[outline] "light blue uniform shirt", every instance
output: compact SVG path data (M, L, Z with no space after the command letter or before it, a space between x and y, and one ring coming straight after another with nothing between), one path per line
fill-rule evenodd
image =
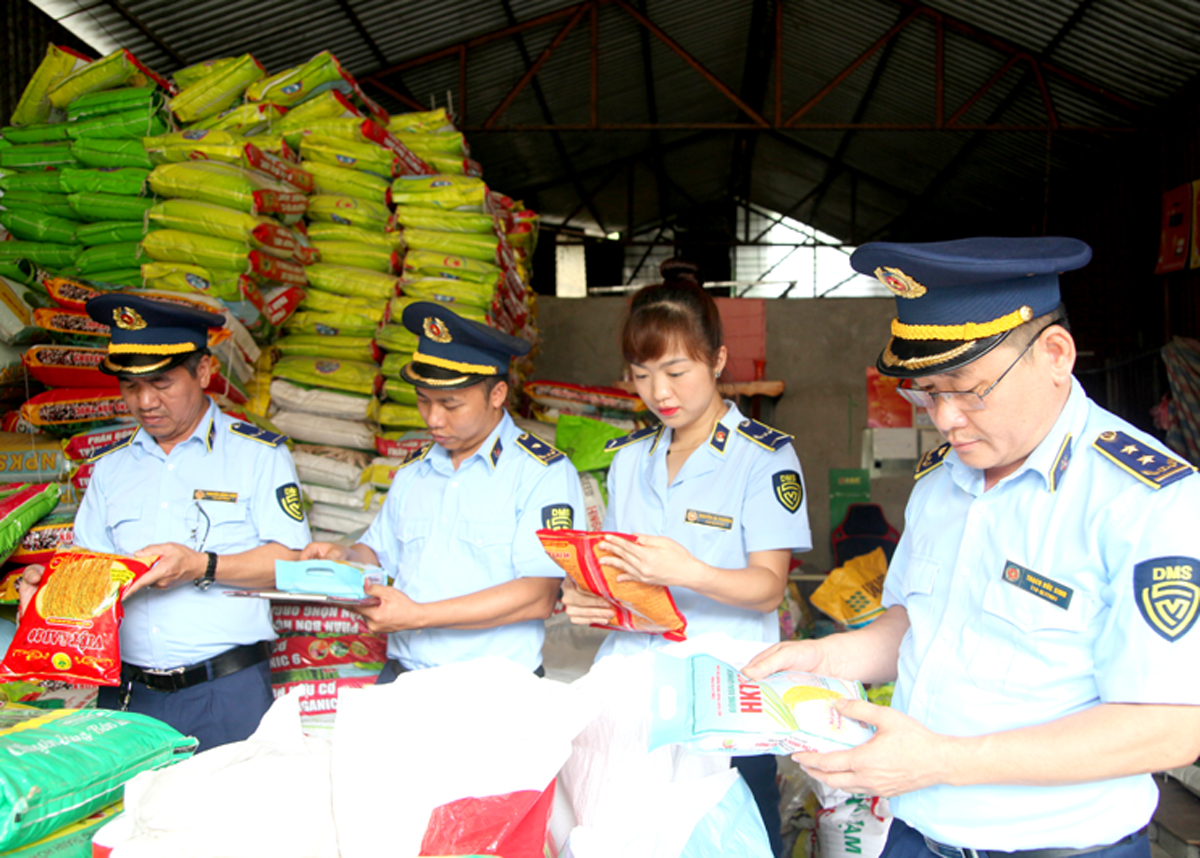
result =
M418 604L460 597L524 577L562 578L564 572L545 553L535 532L544 527L567 528L584 521L579 475L566 456L521 431L506 412L478 450L454 469L448 452L436 443L397 471L382 509L360 542L375 551L383 568L395 578L393 585ZM533 671L542 665L543 620L530 620L487 629L427 629L390 633L387 655L411 669L439 666L489 655L501 655Z
M273 541L292 549L302 549L312 538L300 506L296 471L289 451L276 435L263 433L222 413L210 399L208 410L192 434L166 454L153 438L140 428L127 443L99 456L75 520L74 544L96 551L130 555L150 544L177 543L193 549L226 554L240 553ZM167 669L201 662L236 646L274 639L267 601L226 596L227 587L217 582L204 592L186 582L164 590L145 588L124 601L125 616L120 629L121 660L144 668ZM249 434L261 436L259 440L237 434L232 427Z
M1200 684L1185 666L1200 664L1200 631L1193 629L1200 572L1200 479L1192 474L1156 489L1093 446L1100 442L1142 474L1191 472L1184 462L1171 463L1160 444L1092 403L1076 381L1056 425L1017 471L985 493L983 472L964 465L953 452L917 482L906 510L907 525L885 580L884 606L905 606L911 626L901 644L893 706L938 733L968 737L1041 724L1106 703L1200 704ZM894 814L930 838L956 846L1007 851L1044 848L1076 848L1112 842L1145 826L1156 806L1158 792L1149 774L1069 786L933 786L891 799ZM1149 585L1189 566L1184 579L1164 590Z
M673 432L669 428L647 435L617 451L608 474L609 503L604 530L672 538L705 564L724 569L744 569L751 552L781 549L808 551L812 546L802 472L790 437L748 420L728 401L729 411L716 423L708 441L690 455L669 486L667 476L667 455ZM780 641L777 612L758 612L723 604L686 588L671 588L672 598L688 624L685 633L690 637L713 632L723 632L736 639L770 644ZM665 643L663 636L614 630L602 644L596 659L612 654L631 654Z

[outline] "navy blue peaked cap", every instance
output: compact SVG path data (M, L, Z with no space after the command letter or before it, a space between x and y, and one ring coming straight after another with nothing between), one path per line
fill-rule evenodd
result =
M183 362L190 355L207 348L209 329L224 327L225 319L220 315L167 303L130 293L118 292L99 295L86 301L86 310L91 318L110 327L111 337L107 355L98 368L106 374L133 377L143 377L168 371Z
M950 371L965 365L990 351L1024 322L1055 311L1061 304L1058 274L1084 267L1092 257L1091 247L1077 239L1061 237L983 237L952 241L908 244L881 242L865 244L851 255L851 266L860 273L876 276L896 297L897 317L892 324L892 338L877 360L877 367L883 375L908 378Z
M402 313L403 326L418 336L418 345L411 361L401 369L402 378L415 386L439 389L451 389L469 386L489 377L506 377L511 358L528 354L532 347L527 340L507 334L482 323L460 317L443 304L432 302L417 302L407 306Z

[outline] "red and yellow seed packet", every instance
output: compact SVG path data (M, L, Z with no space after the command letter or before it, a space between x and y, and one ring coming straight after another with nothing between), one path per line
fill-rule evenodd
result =
M118 630L123 614L121 600L137 579L147 573L158 557L136 558L92 552L81 549L64 549L55 552L31 601L20 620L16 634L0 667L0 681L25 680L60 680L80 684L116 686L120 681L120 659Z
M606 537L635 541L634 537L625 534L599 531L553 530L539 530L537 535L547 553L572 579L581 590L604 599L614 607L615 616L608 626L597 626L654 634L662 634L667 640L678 641L686 639L686 620L677 608L668 588L634 581L617 581L619 571L613 567L601 565L600 559L608 554L598 544Z

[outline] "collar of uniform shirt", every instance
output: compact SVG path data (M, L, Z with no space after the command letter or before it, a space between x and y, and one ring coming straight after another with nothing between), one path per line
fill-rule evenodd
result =
M463 460L459 466L459 472L477 458L482 459L489 474L495 471L488 459L497 438L501 439L502 451L498 465L505 455L510 453L517 435L516 426L506 408L501 419L472 455ZM425 459L435 469L442 473L449 475L456 472L451 461L450 453L435 443Z
M1077 380L1072 377L1072 387L1067 401L1051 430L1030 454L1020 468L1000 482L1005 483L1016 480L1027 471L1035 471L1043 478L1046 491L1050 491L1054 488L1053 473L1065 437L1071 435L1071 448L1067 455L1071 457L1078 455L1081 432L1087 420L1088 410L1086 394ZM983 472L965 466L952 450L943 464L949 465L955 483L968 492L977 495L983 493Z
M727 411L717 422L702 445L710 454L718 458L722 458L728 450L728 446L740 423L746 419L732 400L723 400L728 407ZM719 427L724 428L727 434L723 448L719 450L713 444L713 439Z
M218 410L214 401L209 396L207 411L189 437L178 446L197 442L207 449L207 436L217 415ZM166 457L157 441L140 427L132 438L131 445L139 457L143 455L152 455L162 458Z

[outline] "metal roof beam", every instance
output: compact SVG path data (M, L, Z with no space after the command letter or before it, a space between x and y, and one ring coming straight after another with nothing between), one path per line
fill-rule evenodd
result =
M754 0L747 36L746 56L742 78L741 99L761 112L765 104L777 35L775 31L780 21L779 13L783 0ZM734 137L729 179L729 195L732 199L749 197L757 135L738 133Z
M186 59L177 52L160 37L149 28L140 18L136 16L119 0L101 0L104 4L111 8L148 39L181 68L185 67L189 64Z
M360 37L364 41L375 57L376 61L382 66L387 64L387 58L377 43L367 30L357 14L350 5L349 0L334 0Z

